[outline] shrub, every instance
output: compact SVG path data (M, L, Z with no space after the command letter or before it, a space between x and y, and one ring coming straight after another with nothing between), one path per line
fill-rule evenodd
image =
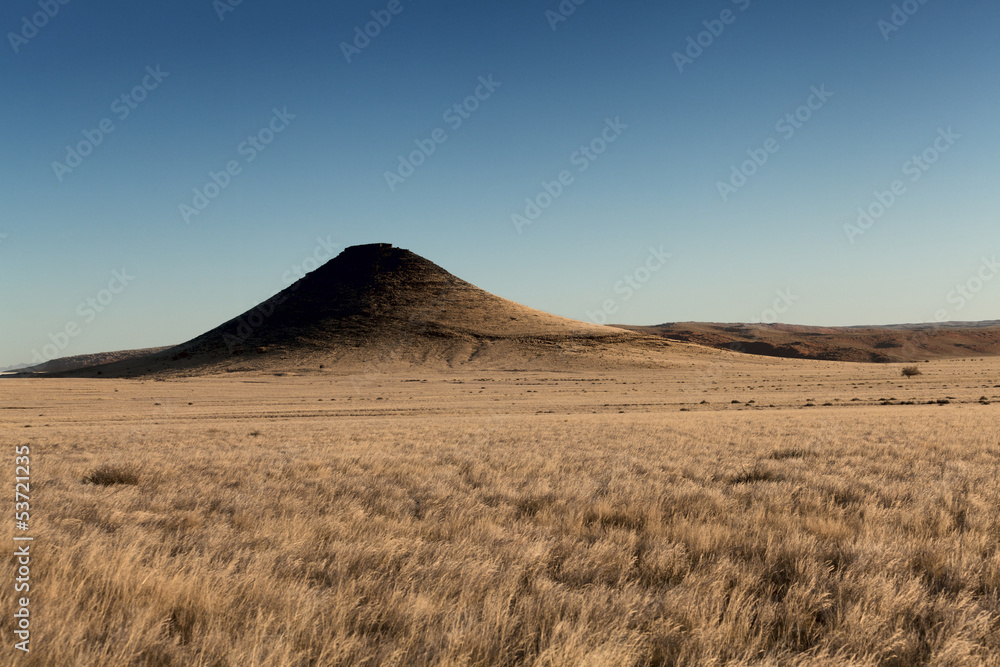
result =
M93 470L83 478L83 482L103 486L108 486L120 484L129 485L138 485L140 476L140 471L138 466L134 464L103 464Z
M769 457L774 460L781 460L797 458L804 458L812 455L812 451L808 449L799 447L785 447L787 448L778 449L772 452Z
M922 371L916 366L908 366L903 368L901 372L902 376L907 377L907 378L919 375L922 375Z
M758 482L782 481L782 477L774 472L763 467L758 463L751 467L744 467L734 474L729 476L728 481L729 485L748 484Z

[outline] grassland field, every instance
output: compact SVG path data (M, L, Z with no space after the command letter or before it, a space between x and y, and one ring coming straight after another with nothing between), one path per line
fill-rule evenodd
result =
M0 579L0 664L40 666L214 665L1000 665L1000 358L920 363L921 376L902 378L898 366L767 359L715 353L680 358L673 368L616 372L428 371L409 369L348 375L318 368L168 380L0 379L0 438L12 496L15 446L31 447L32 651L26 656L13 649L14 557L4 559L8 575ZM2 527L9 545L14 534L13 515Z

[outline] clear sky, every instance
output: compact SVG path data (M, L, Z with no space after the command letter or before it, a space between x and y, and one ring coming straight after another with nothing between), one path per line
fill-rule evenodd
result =
M182 343L287 287L299 271L351 244L388 242L417 252L472 283L523 304L574 318L640 324L676 321L769 321L833 325L1000 319L1000 270L997 266L1000 156L1000 5L993 0L878 2L587 0L370 1L142 0L5 0L0 9L0 121L0 366L29 361L48 344L64 355Z

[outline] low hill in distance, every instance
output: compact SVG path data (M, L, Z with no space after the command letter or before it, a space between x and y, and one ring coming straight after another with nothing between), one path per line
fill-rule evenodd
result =
M710 347L760 355L787 358L859 362L892 363L913 362L936 359L993 356L1000 355L1000 320L976 323L952 322L933 324L911 324L884 326L819 327L779 324L751 324L671 323L653 326L619 326L636 332L657 335L669 340L693 343Z
M58 373L129 360L150 355L169 349L169 347L150 348L78 355L58 358L40 364L12 369L22 373Z

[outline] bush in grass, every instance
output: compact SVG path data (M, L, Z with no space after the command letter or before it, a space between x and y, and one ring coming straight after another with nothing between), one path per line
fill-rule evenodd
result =
M118 464L106 463L94 469L83 478L83 482L103 486L108 486L120 484L127 485L138 485L140 476L139 466L132 464Z

